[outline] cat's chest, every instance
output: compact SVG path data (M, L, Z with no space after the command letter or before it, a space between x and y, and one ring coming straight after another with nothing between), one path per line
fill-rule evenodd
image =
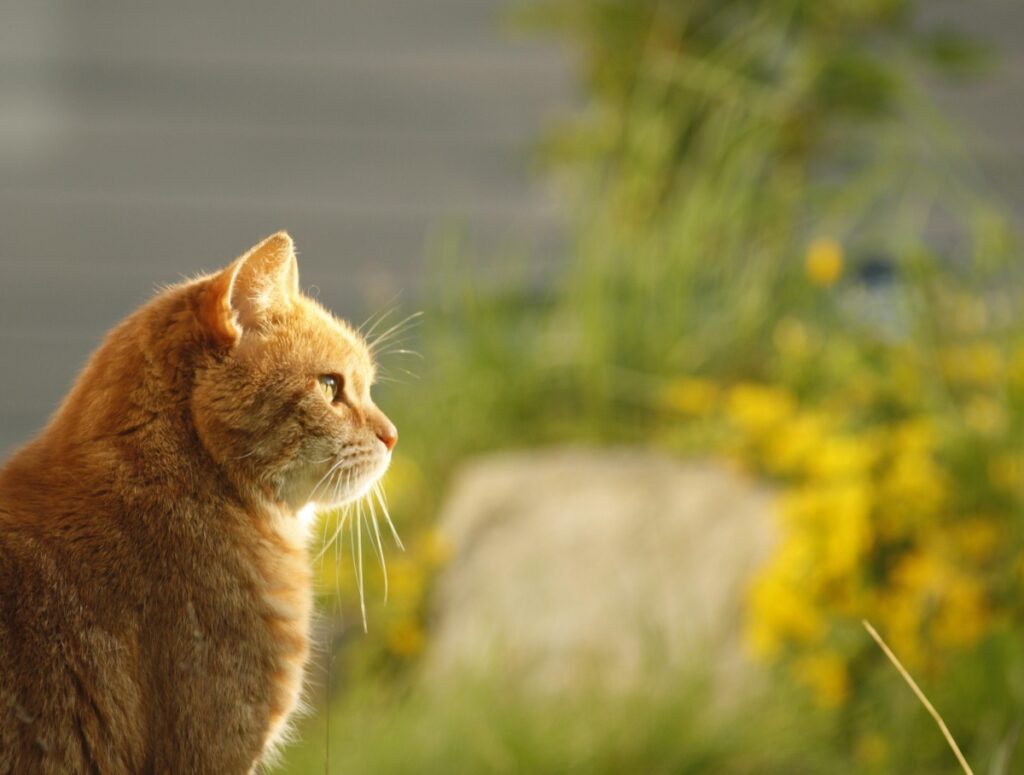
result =
M247 738L257 739L262 750L277 738L300 697L305 663L309 652L309 632L312 607L312 584L310 566L303 538L268 522L240 539L223 545L198 568L186 598L179 600L176 645L174 658L185 684L193 685L184 695L207 707L206 714L240 730Z
M251 552L250 557L255 573L256 583L251 592L265 640L261 639L267 650L266 657L269 670L264 677L268 693L269 711L268 741L273 741L299 700L305 665L309 652L309 632L313 601L311 572L304 534L290 522L281 521L276 524L268 523L262 526L259 540Z

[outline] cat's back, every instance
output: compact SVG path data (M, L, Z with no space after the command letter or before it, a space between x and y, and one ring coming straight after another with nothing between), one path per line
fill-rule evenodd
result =
M0 488L0 640L0 775L27 773L126 773L144 771L141 749L132 742L141 740L140 693L130 634L113 631L83 596L82 580L68 560L61 543L42 530L38 516L10 502Z

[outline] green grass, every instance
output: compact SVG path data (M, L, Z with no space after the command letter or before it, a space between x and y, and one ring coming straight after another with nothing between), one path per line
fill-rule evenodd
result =
M821 757L821 741L829 731L819 723L801 717L798 712L777 707L768 713L762 700L727 716L710 709L715 704L700 682L662 677L631 693L612 695L583 691L564 696L529 696L513 682L492 677L480 681L454 679L432 689L383 684L350 687L330 713L330 752L326 752L326 713L301 729L305 744L290 751L286 773L348 773L447 775L451 773L579 773L617 775L624 773L714 773L738 775L772 772L829 774L854 771Z

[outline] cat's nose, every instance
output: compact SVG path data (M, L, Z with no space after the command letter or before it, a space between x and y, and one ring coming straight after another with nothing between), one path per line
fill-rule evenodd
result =
M377 438L381 440L389 451L393 449L397 442L398 438L398 433L396 427L387 418L381 417L376 426L375 431Z

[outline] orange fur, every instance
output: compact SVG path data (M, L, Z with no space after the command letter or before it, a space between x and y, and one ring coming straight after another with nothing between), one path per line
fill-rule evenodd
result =
M47 427L0 468L0 773L250 773L280 735L301 691L312 602L306 539L295 513L312 500L325 507L357 497L385 470L398 434L369 397L374 368L369 348L354 330L300 293L292 239L282 232L269 237L221 272L165 290L115 328L91 359ZM344 388L334 404L318 388L320 375L336 375Z

